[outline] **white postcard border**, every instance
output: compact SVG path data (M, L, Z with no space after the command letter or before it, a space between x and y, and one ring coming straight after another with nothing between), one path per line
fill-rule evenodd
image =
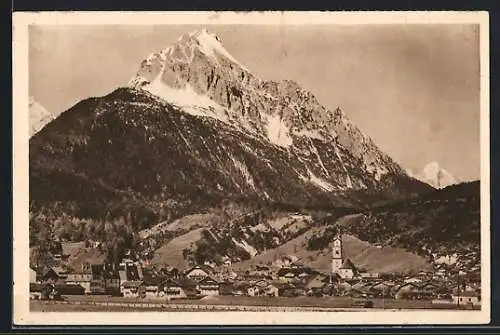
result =
M490 196L489 99L489 17L487 12L400 12L178 12L47 12L29 13L17 12L13 14L13 273L13 321L15 325L301 325L311 324L326 325L431 324L484 324L490 322ZM461 311L421 310L409 311L323 312L128 312L120 313L106 312L102 313L90 312L64 313L29 312L29 209L29 175L28 64L28 25L110 25L136 25L238 24L245 25L307 25L402 24L480 24L481 98L481 243L482 311Z

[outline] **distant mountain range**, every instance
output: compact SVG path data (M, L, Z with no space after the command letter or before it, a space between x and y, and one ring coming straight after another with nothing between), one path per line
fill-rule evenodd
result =
M282 216L288 217L296 212L321 213L361 213L378 204L417 199L433 191L433 187L411 176L354 125L340 108L331 110L322 105L313 94L292 81L266 81L257 77L229 54L218 37L202 30L182 36L175 44L146 57L127 87L121 87L103 97L85 99L58 116L30 139L30 233L34 241L55 222L63 227L52 228L67 238L80 241L91 235L132 246L141 245L150 255L163 248L186 261L190 257L198 257L204 253L216 257L226 255L238 260L256 256L277 243L283 243L306 232L311 223L274 235L257 230L249 232L250 226L263 224ZM216 216L190 225L192 215L210 215ZM175 222L176 228L158 235L150 233ZM120 254L111 243L109 247L115 260ZM102 222L115 221L114 229ZM79 234L70 234L72 228L79 230ZM175 240L175 252L171 247Z
M29 113L30 127L30 131L29 135L32 136L42 129L43 127L54 119L55 119L56 115L50 112L46 109L32 97L29 97Z

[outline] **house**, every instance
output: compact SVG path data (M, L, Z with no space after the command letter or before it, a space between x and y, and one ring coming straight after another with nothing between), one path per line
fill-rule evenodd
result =
M164 297L168 299L174 299L187 298L187 295L184 289L184 285L180 284L178 280L172 279L168 279L163 283L163 287Z
M352 279L358 272L352 261L348 258L344 260L344 261L340 268L338 269L338 273L342 279Z
M291 268L282 268L278 271L277 275L279 280L286 283L286 282L290 282L297 281L307 282L309 277L313 274L311 270L309 268L293 267Z
M270 284L266 286L263 291L265 296L278 297L279 295L279 290L278 286L277 286L273 284Z
M144 286L142 281L125 281L125 282L121 284L120 290L123 297L131 298L135 298L140 297L144 298L146 294L145 290L145 286Z
M250 285L247 289L247 295L252 296L273 296L275 297L279 295L279 291L278 287L269 282L265 280L260 280Z
M323 287L325 286L325 282L326 278L318 275L313 277L312 277L305 286L306 291L308 295L313 296L322 296L323 294Z
M278 294L279 296L288 297L294 297L306 295L306 292L305 285L288 283L284 283L278 287Z
M119 276L119 280L120 288L122 284L127 281L127 273L125 269L120 266L118 273Z
M87 265L87 270L90 270L91 276L90 286L91 294L95 295L99 295L106 294L105 277L105 275L104 264L89 264L91 265Z
M118 270L120 278L120 281L136 281L141 280L143 279L142 266L139 262L135 262L131 260L127 259L124 259L119 265Z
M57 290L56 292L55 284L47 282L48 283L41 284L41 288L40 297L41 300L47 300L54 299L54 297L58 295Z
M198 280L197 287L197 288L202 296L216 296L220 295L220 283L216 279L207 276L199 281Z
M232 295L237 296L241 296L247 294L248 294L248 288L252 286L248 282L242 281L241 282L237 282L233 283L233 289L231 293Z
M237 278L239 276L233 271L232 271L230 267L223 267L220 272L220 278L221 278L225 280L233 280Z
M214 262L212 261L208 261L208 260L204 262L204 265L208 266L212 268L214 268L218 265Z
M359 274L362 279L376 279L380 278L380 274L375 272L360 272Z
M115 296L120 294L120 285L121 281L120 278L119 273L116 269L116 268L105 265L103 274L104 278L104 283L106 294L112 295Z
M443 270L437 270L434 274L433 278L436 279L440 278L444 278L446 275L445 271Z
M259 294L259 287L258 287L254 285L247 287L247 295L250 296L258 296Z
M362 281L352 285L352 286L348 293L349 296L357 298L362 297L367 297L370 293L371 284Z
M61 273L60 269L51 267L45 270L40 277L41 282L44 283L48 283L52 284L61 283L66 279L66 275L63 273Z
M43 285L38 283L35 283L31 282L30 285L30 300L38 300L41 298L41 294Z
M470 291L467 291L463 292L454 292L452 295L452 299L454 304L458 305L467 306L480 306L481 304L481 297L480 293Z
M287 271L284 275L280 275L279 278L281 281L286 282L291 282L295 280L295 276L294 272L290 271L288 273Z
M164 287L161 279L157 278L145 278L143 282L144 289L145 293L145 298L152 299L156 299L165 296Z
M197 288L197 284L191 280L187 278L180 278L174 279L170 278L163 281L163 290L167 299L175 299L195 297L200 293Z
M400 285L395 285L392 289L392 295L393 295L395 299L404 299L408 298L412 291L413 292L414 292L418 290L418 286L415 284L410 282L408 283L404 283Z
M84 288L84 293L87 294L91 294L91 284L92 276L91 272L78 271L80 272L75 272L67 274L66 283L69 284L79 285Z
M84 295L85 293L85 288L78 284L71 284L63 283L61 284L56 284L55 287L56 291L61 295L66 295L64 296L71 295Z
M422 279L415 277L412 277L404 279L404 283L408 283L417 284L422 282Z
M197 265L186 271L185 276L190 279L199 281L200 280L210 276L213 276L214 272L213 268L207 265Z
M352 284L346 281L343 281L337 284L337 295L341 296L345 296L348 295L352 288ZM324 289L323 291L325 291Z
M430 281L429 282L421 283L419 286L420 290L427 292L434 297L438 297L439 294L444 292L440 284Z
M434 296L434 291L422 289L418 283L405 283L397 287L393 291L394 297L397 299L421 300L431 300Z
M37 277L37 273L34 269L30 268L30 283L36 283L38 282Z
M227 281L223 281L225 282L221 282L220 285L219 289L220 295L233 295L233 293L235 286L233 282Z
M376 297L385 298L391 296L391 292L392 288L395 284L394 282L388 281L380 281L371 285L369 289L370 295L374 296L372 297Z

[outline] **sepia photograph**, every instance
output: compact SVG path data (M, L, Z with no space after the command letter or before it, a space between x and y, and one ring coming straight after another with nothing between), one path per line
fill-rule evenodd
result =
M488 13L482 12L247 12L63 13L15 13L13 17L14 269L14 323L19 324L412 324L488 323L490 318L489 125Z

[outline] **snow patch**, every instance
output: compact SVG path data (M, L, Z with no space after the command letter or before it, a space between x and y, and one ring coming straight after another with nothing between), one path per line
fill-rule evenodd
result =
M296 131L295 130L294 135L298 136L302 136L316 139L324 141L325 140L323 136L317 131L313 130L299 130L301 131Z
M34 135L47 125L49 123L56 118L56 115L51 113L40 104L31 97L29 97L29 121L30 125L29 134L30 137Z
M383 167L378 166L375 162L373 162L371 163L366 165L366 170L370 173L374 175L374 178L378 181L380 181L381 177L387 173L389 171Z
M457 183L457 181L453 175L449 172L440 167L440 165L436 162L431 162L425 166L421 173L414 173L410 170L406 171L409 176L415 178L432 186L436 188L443 188Z
M343 169L346 174L346 180L347 188L352 188L353 186L353 185L349 172L345 166L339 152L338 153L338 148L336 145L334 148L335 153L341 164Z
M195 32L190 34L191 37L195 37L200 44L200 50L206 55L210 57L214 58L215 54L216 53L223 56L228 59L232 62L238 65L245 70L248 71L245 67L236 60L223 46L218 40L218 38L208 32L208 31L204 29L200 32Z
M316 186L326 191L330 192L334 190L334 186L329 183L323 179L319 177L318 177L308 169L309 179L310 182Z
M272 143L285 148L290 147L293 143L293 139L290 137L288 128L280 116L276 115L268 115L267 120L266 129L268 137L271 142Z
M223 122L228 123L228 119L224 108L206 96L198 93L187 83L184 88L173 88L165 84L161 80L161 75L158 75L153 82L145 86L144 89L154 95L155 95L172 104L182 108L186 112L192 115L213 118Z
M241 248L247 252L252 256L250 257L255 257L258 253L258 252L254 247L250 245L245 241L237 241L233 236L232 240L235 245Z
M236 168L239 170L245 179L246 183L251 186L255 191L256 189L253 178L248 169L246 165L242 162L241 162L232 156L230 156L231 159Z

